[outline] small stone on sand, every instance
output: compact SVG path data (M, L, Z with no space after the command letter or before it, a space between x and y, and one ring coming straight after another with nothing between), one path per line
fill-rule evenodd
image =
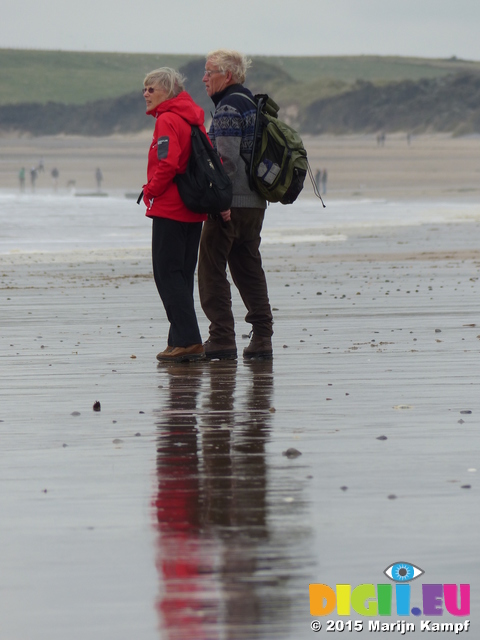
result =
M294 448L290 448L285 451L281 454L283 455L290 459L293 459L303 454L301 452Z

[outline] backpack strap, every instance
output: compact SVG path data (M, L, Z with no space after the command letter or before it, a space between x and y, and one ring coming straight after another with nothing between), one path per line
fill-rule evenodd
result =
M249 162L247 166L247 173L249 184L249 186L252 191L254 190L253 183L253 175L254 169L253 169L255 157L255 152L257 145L258 141L262 134L260 127L260 123L261 119L260 116L263 108L264 102L264 97L260 95L257 101L257 109L255 123L253 142L252 152L251 153Z
M248 100L255 106L257 106L257 102L251 98L246 94L239 92L234 92L224 97L224 99L231 96L242 96ZM221 100L220 104L222 102Z
M252 179L253 171L253 166L255 154L255 149L257 144L257 140L260 135L260 114L262 110L265 98L269 99L265 94L259 95L255 95L255 100L246 94L239 92L234 92L225 97L236 96L243 96L256 107L256 116L252 150L249 158L242 155L241 156L246 166L246 171L250 189L254 191Z

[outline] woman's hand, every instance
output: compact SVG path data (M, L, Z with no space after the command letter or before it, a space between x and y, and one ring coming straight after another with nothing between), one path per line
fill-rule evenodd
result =
M221 216L224 222L227 222L231 220L231 210L229 209L225 211L220 213Z
M145 190L143 193L143 201L148 210L150 210L152 208L154 200L154 198L150 198L145 194Z

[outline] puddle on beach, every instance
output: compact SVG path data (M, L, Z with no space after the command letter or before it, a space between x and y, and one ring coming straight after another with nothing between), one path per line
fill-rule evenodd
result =
M163 638L282 638L299 637L292 627L293 619L308 619L308 601L306 587L309 581L312 560L307 554L309 531L299 522L300 498L291 487L285 490L281 482L273 484L275 474L269 467L266 451L270 436L274 379L272 361L239 364L235 361L215 361L206 367L202 364L170 364L159 367L168 389L168 400L157 413L157 492L153 499L159 593L156 605Z

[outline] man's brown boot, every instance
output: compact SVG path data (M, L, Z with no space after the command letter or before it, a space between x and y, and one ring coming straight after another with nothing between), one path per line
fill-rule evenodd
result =
M273 358L273 353L271 337L264 337L253 334L249 345L244 349L243 354L244 359L258 359L267 360Z
M209 339L203 344L205 351L205 355L208 360L216 359L221 360L233 360L237 358L237 348L235 342L229 343L225 343L223 344Z

